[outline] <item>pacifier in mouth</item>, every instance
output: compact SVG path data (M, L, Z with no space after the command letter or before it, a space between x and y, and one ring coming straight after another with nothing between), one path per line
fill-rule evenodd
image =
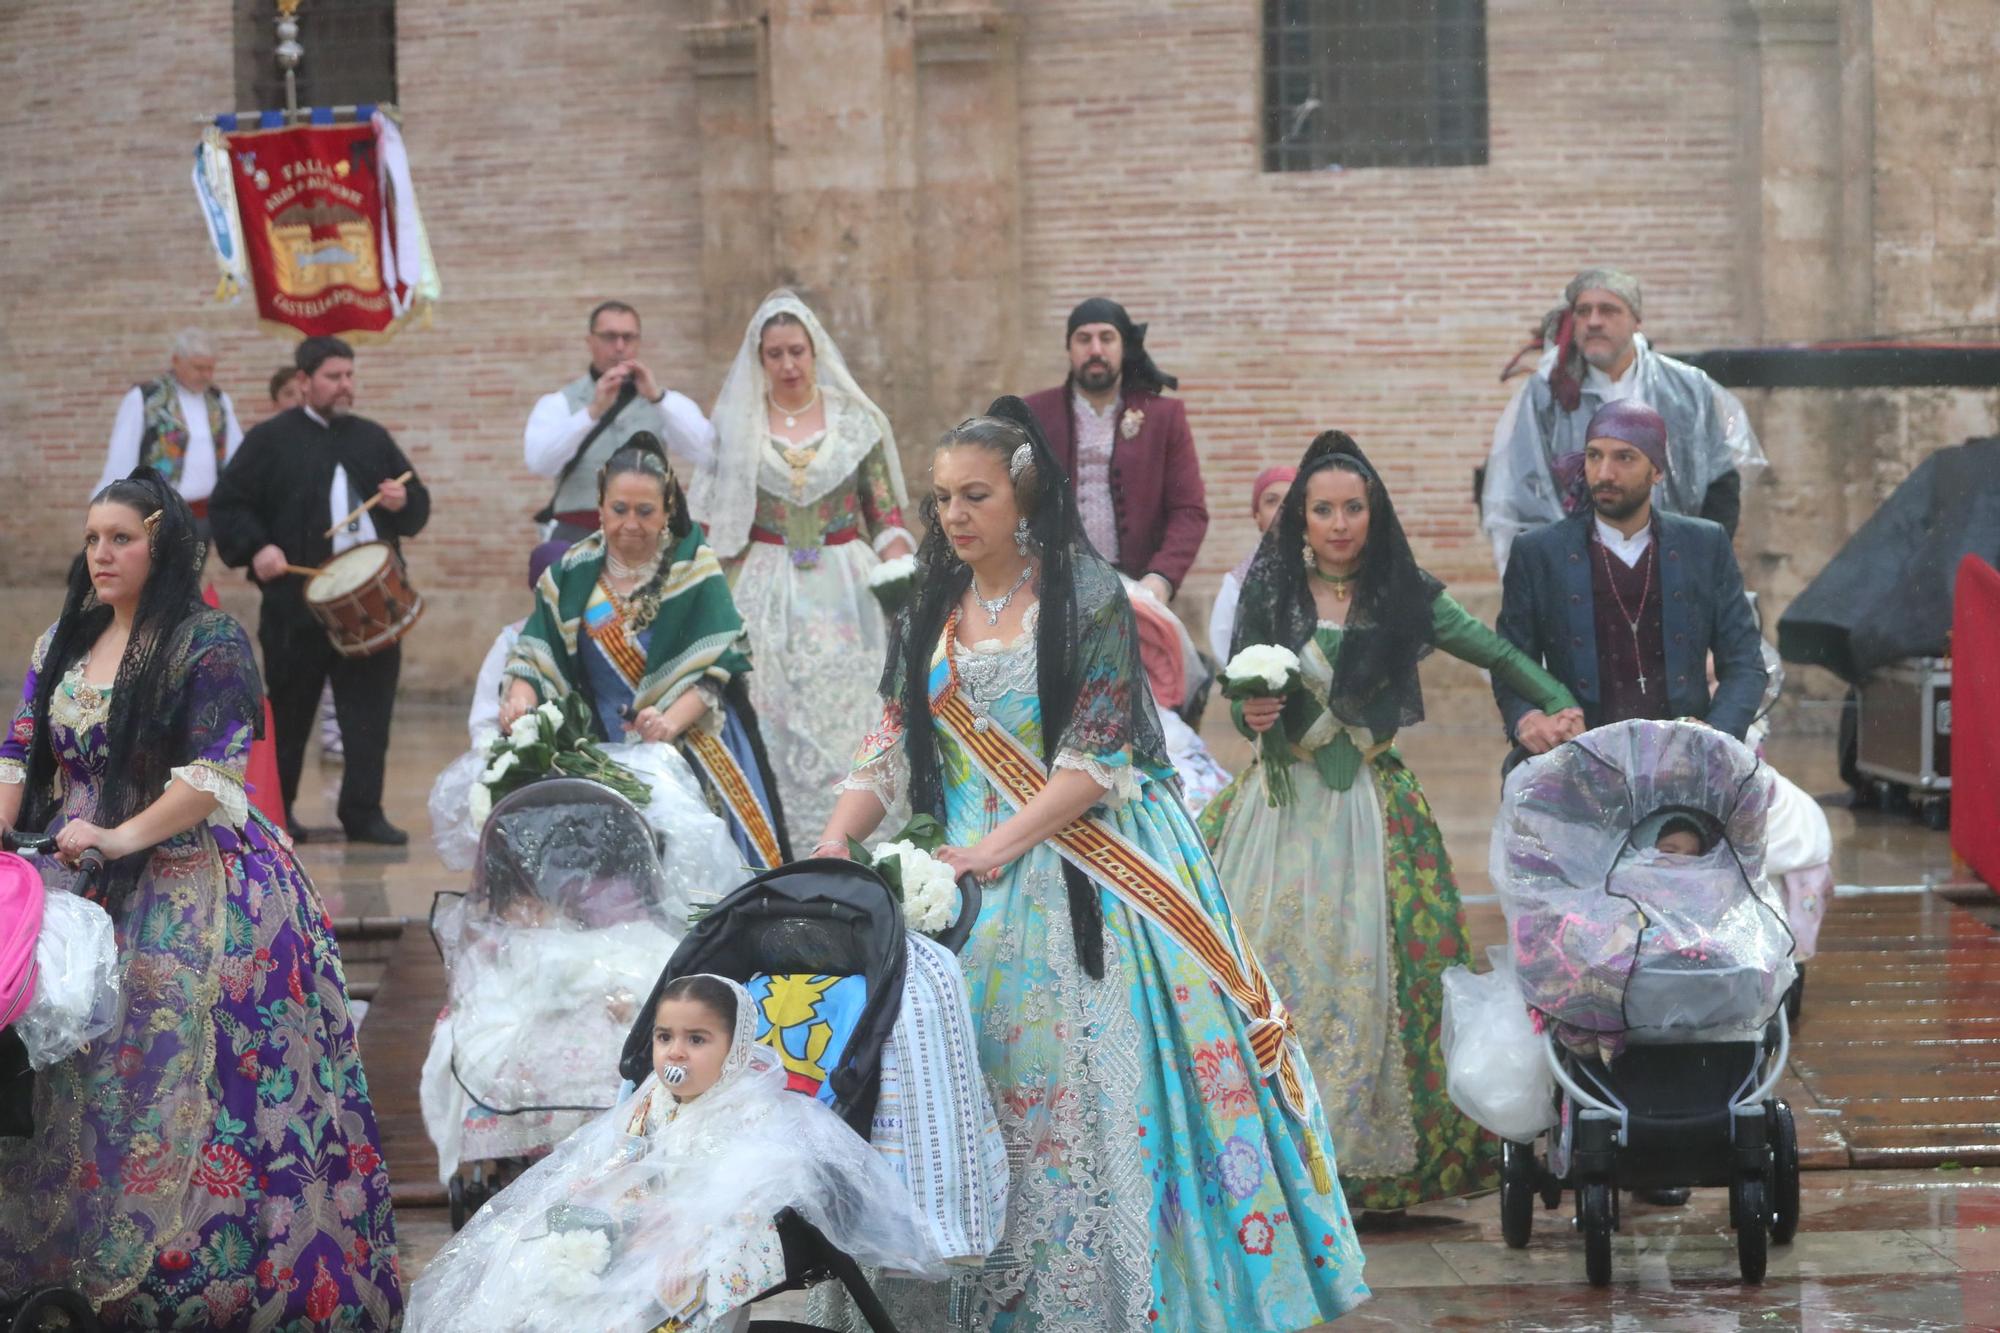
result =
M670 1087L678 1086L684 1082L687 1076L687 1070L681 1066L669 1064L662 1067L659 1074L659 1078L662 1083Z

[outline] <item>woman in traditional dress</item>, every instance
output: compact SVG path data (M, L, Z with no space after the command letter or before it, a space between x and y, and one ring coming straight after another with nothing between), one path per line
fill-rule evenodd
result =
M749 644L720 565L689 515L687 503L658 438L642 432L620 447L599 471L600 529L569 548L537 584L536 603L507 664L500 720L504 729L541 703L579 691L590 705L601 739L660 742L677 748L714 800L747 864L761 870L790 860L784 815L743 678L750 671Z
M242 775L263 699L256 661L241 625L201 603L199 571L205 549L185 500L148 468L103 489L92 503L61 618L37 643L12 729L0 747L0 824L54 832L64 865L95 848L110 864L83 889L113 916L121 964L118 1022L110 1033L42 1073L35 1087L36 1133L0 1141L0 1292L59 1282L81 1289L116 1328L390 1328L402 1307L389 1188L330 921L282 832L246 802ZM52 888L78 883L60 865L48 871Z
M1511 645L1475 620L1416 564L1380 477L1347 435L1330 431L1313 442L1244 579L1231 651L1258 644L1281 645L1300 656L1304 688L1286 698L1260 697L1233 705L1240 729L1253 738L1281 724L1299 761L1275 805L1261 758L1208 806L1200 820L1249 941L1287 1001L1326 1100L1347 1200L1356 1209L1391 1210L1488 1187L1496 1180L1497 1144L1448 1102L1438 1041L1442 970L1471 960L1460 902L1443 841L1421 789L1392 746L1396 732L1424 717L1416 663L1434 647L1495 673L1552 715L1576 705L1564 689Z
M853 738L867 730L877 710L869 679L855 664L880 662L888 642L885 618L867 580L881 560L909 553L914 544L901 522L906 490L890 424L853 378L839 350L811 310L788 290L769 295L752 318L711 415L720 439L714 463L697 475L690 490L693 513L729 570L735 600L749 632L757 666L749 686L791 818L805 831L821 826L833 805L835 785L847 772Z
M882 723L863 744L816 854L841 855L846 838L867 836L901 795L946 826L945 861L988 880L981 912L963 956L981 1052L1012 1166L1004 1236L981 1272L961 1280L962 1291L903 1292L914 1327L1121 1333L1156 1328L1296 1330L1333 1318L1366 1298L1361 1255L1335 1181L1318 1097L1279 1000L1240 941L1209 860L1177 794L1140 667L1134 619L1117 574L1082 537L1072 493L1025 403L1010 397L946 435L935 456L915 605L900 616L883 681Z

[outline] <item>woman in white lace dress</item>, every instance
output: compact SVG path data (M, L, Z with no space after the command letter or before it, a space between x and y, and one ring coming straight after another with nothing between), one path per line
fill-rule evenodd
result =
M911 552L914 541L901 523L906 494L890 423L852 377L840 352L810 309L788 290L769 295L752 318L712 414L720 441L715 460L695 477L690 494L691 509L731 576L734 599L750 635L756 665L749 686L788 819L796 828L818 828L833 808L834 786L847 773L853 738L867 730L877 711L871 671L888 646L885 619L867 578L882 560Z

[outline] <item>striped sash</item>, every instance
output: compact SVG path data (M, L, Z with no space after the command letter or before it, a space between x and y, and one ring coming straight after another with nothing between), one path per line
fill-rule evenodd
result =
M1105 820L1086 813L1049 838L1060 854L1136 913L1154 925L1186 952L1243 1014L1248 1042L1260 1076L1274 1078L1280 1098L1303 1128L1307 1159L1317 1188L1324 1194L1334 1187L1324 1151L1312 1129L1299 1066L1302 1061L1289 1011L1252 955L1234 947L1180 880ZM946 624L931 675L931 712L950 732L984 777L1018 811L1048 784L1048 776L1041 760L1023 747L1008 729L975 714L960 687L951 651L958 619L955 610Z

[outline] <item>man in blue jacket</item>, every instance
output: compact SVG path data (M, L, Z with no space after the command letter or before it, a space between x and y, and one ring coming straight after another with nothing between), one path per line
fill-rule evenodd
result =
M1714 521L1655 510L1652 497L1668 466L1667 430L1661 415L1642 402L1627 399L1600 406L1587 423L1584 467L1591 506L1518 538L1506 568L1498 632L1544 666L1581 702L1586 728L1637 718L1694 718L1741 739L1761 704L1766 677L1757 629L1729 538ZM1574 736L1576 727L1545 715L1495 679L1495 695L1509 734L1525 750L1538 755ZM1711 696L1706 666L1712 651L1717 685Z

